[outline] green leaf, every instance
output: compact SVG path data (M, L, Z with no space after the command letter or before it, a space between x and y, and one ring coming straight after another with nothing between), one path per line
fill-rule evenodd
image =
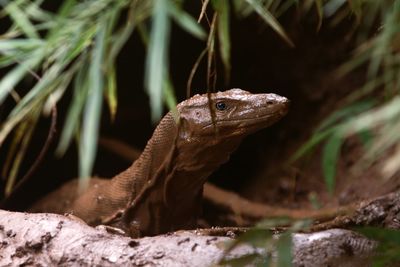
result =
M40 37L37 32L34 26L26 15L26 13L21 10L16 3L17 2L9 2L4 8L4 9L10 16L13 20L14 23L30 38L35 39L39 39Z
M40 39L3 39L5 40L0 39L0 52L4 53L9 52L15 50L19 51L20 50L33 50L42 46L46 43Z
M352 117L345 122L342 126L343 131L346 135L350 135L363 130L370 129L377 126L381 125L386 122L387 123L391 123L391 120L399 117L400 111L400 96L396 96L385 104Z
M320 124L316 130L316 132L319 132L327 129L327 128L332 126L338 123L340 120L353 117L354 116L366 111L370 109L376 104L376 100L364 100L366 101L361 101L340 109L331 114L328 118L324 119L323 123Z
M81 178L79 181L79 189L82 190L87 187L94 163L97 149L97 145L102 107L104 84L104 79L102 69L102 63L104 62L105 46L105 40L106 22L98 23L98 31L95 40L94 48L92 52L89 70L89 90L85 106L84 114L81 132L81 138L79 146L80 158L80 165L79 174Z
M189 33L198 38L198 39L205 40L207 36L206 32L203 29L196 21L194 18L189 15L174 3L175 2L170 1L168 5L168 9L169 13L176 23L185 30Z
M233 0L233 8L235 13L238 17L242 17L243 18L249 16L252 12L253 8L247 4L246 3L245 1L241 0Z
M0 138L0 145L2 145L7 136L21 120L27 116L33 110L30 108L24 108L14 116L9 116L5 122L1 125Z
M337 134L330 135L330 137L324 147L322 157L322 163L323 173L326 185L329 192L333 194L335 187L335 179L337 163L340 152L340 149L343 141L343 137Z
M267 218L262 220L256 224L256 228L268 229L278 227L284 226L289 224L293 222L293 220L287 217L278 217L274 218Z
M152 25L146 62L145 85L150 98L151 116L153 123L159 120L162 114L163 92L163 85L168 73L168 51L170 31L170 21L168 15L168 0L157 0L154 5L152 20Z
M280 235L276 245L276 247L278 254L277 262L277 266L282 267L291 267L292 265L292 236L290 232L286 233L284 233Z
M225 255L231 251L236 247L241 244L244 243L250 244L256 247L264 247L267 243L272 237L272 231L268 229L258 228L252 228L242 234L232 242L229 244L225 251Z
M299 0L286 0L288 1L284 1L277 11L274 13L276 17L278 17L285 13L288 9L294 5L298 5L299 4Z
M215 65L214 65L213 65L215 57L214 58L215 52L215 44L216 20L217 16L215 12L210 26L209 35L207 41L207 46L206 44L207 52L207 92L210 92L211 89L215 90L216 78L216 76L212 74L215 69ZM212 111L211 115L214 126L215 125L215 121L214 120L215 115ZM213 67L214 66L214 70Z
M396 39L400 30L398 23L398 18L400 14L400 0L395 0L385 15L383 24L384 26L382 32L378 35L374 44L374 48L370 57L370 63L368 69L367 77L371 79L375 79L379 74L377 73L381 70L381 66L385 66L388 60L393 60L394 55L387 52L393 49L397 49L393 47L393 43L396 43Z
M87 74L88 70L87 67L88 63L86 60L82 60L82 64L84 67L79 70L75 78L74 87L74 91L71 104L70 104L66 119L64 123L63 129L61 135L60 141L56 150L56 154L59 156L63 155L69 146L73 136L76 131L78 130L79 118L82 112L85 101L87 98L88 89L89 89Z
M356 16L358 20L361 18L362 12L362 6L364 1L365 3L365 0L354 0L350 1L347 1L348 5L349 3L350 8L352 11Z
M28 6L24 7L24 11L31 20L35 21L34 28L35 26L36 31L39 31L38 25L39 24L35 22L48 22L52 23L53 22L55 17L53 13L50 12L40 8L40 7L43 3L46 0L36 0L36 1L29 3L28 1Z
M108 105L112 121L116 118L115 117L117 109L117 89L116 72L114 67L113 66L109 72L108 71L107 77L107 81L106 94L106 98Z
M48 100L48 96L50 95L53 90L56 90L65 85L59 85L64 82L67 84L70 78L70 74L67 73L64 75L53 77L54 72L50 71L51 72L46 72L46 77L43 77L29 92L25 97L21 99L8 116L1 128L0 135L0 145L4 141L7 136L17 124L29 116L29 115L34 109L41 108L44 102Z
M0 82L0 104L2 104L10 92L12 90L13 90L17 83L19 83L29 70L35 67L42 59L42 55L41 51L39 51L32 55L32 57L21 63L16 66L3 77Z
M76 5L76 0L64 0L61 7L60 8L58 12L57 18L64 18L68 16Z
M348 120L353 120L354 116L355 116L372 108L376 103L375 99L368 101L363 101L355 103L347 107L341 109L333 113L321 123L315 131L310 140L300 147L290 159L289 161L293 162L303 156L318 144L336 132L340 130L341 132L342 127L347 128L344 126L348 125Z
M294 47L293 43L277 20L275 18L268 10L264 9L264 8L260 2L261 1L255 0L246 0L247 3L253 8L255 12L259 14L270 27L276 32L292 47Z
M360 138L366 150L367 149L370 147L370 146L372 142L374 137L371 131L369 130L363 130L359 132L358 135Z
M11 194L15 184L22 161L27 151L28 146L33 134L34 128L35 127L31 127L35 125L39 117L40 112L35 110L30 113L29 119L20 124L16 131L22 131L23 133L19 135L21 139L19 146L17 151L11 168L8 176L6 185L5 190L5 195L8 196Z
M49 94L51 90L55 88L55 84L58 79L60 79L60 74L63 69L65 65L53 64L44 74L41 78L21 100L15 108L11 111L10 116L14 116L29 104L40 99L45 99L45 96Z
M112 45L108 54L107 63L107 65L114 65L115 60L117 56L131 35L134 29L135 25L132 21L128 21L124 27L115 34L112 38Z
M373 256L373 266L397 266L400 261L400 253L399 255L400 247L400 231L397 229L391 229L375 227L361 227L353 229L370 239L372 241L365 241L358 245L361 247L366 246L367 248L371 248L371 246L377 246L376 251ZM378 241L379 242L374 244L372 240Z
M318 20L317 31L319 31L321 27L323 18L323 11L322 4L322 0L315 0L316 10L317 10Z
M313 191L308 194L308 199L313 209L320 209L322 206L318 198L318 194L314 191Z
M325 16L329 17L338 12L343 5L349 2L350 1L344 0L329 0L331 1L327 1L324 7L324 12ZM311 3L314 0L310 0Z
M8 150L6 159L2 166L2 176L3 178L7 177L11 167L11 164L13 164L13 159L17 153L22 138L26 131L24 127L28 124L24 123L21 123L16 130L11 142Z
M374 239L381 242L382 243L392 243L397 245L400 246L400 230L396 229L390 229L374 227L358 227L360 228L355 228L354 230L366 236L367 238Z
M217 26L218 30L217 30L220 47L222 61L224 65L226 82L230 81L229 80L231 68L230 59L231 48L230 43L229 22L229 16L230 10L229 1L213 1L214 6L218 13L218 21Z
M32 86L27 92L23 91L22 97L6 119L1 125L0 138L0 145L4 142L5 138L22 123L30 119L32 112L39 109L45 112L56 102L61 99L70 82L80 68L85 68L88 64L95 67L94 60L89 62L83 59L85 54L94 55L94 51L98 46L94 40L99 25L107 26L108 31L104 34L109 42L103 45L113 60L104 63L104 59L97 67L102 70L102 75L109 72L113 65L116 55L132 31L121 31L123 36L115 34L116 39L111 38L115 27L119 26L120 19L119 14L130 4L127 25L124 29L133 29L133 21L143 21L149 16L152 4L146 1L141 4L126 0L119 0L111 5L109 0L103 1L86 1L64 0L57 14L41 9L44 0L19 0L9 1L3 0L0 4L9 9L1 11L2 16L8 15L15 21L7 32L0 36L0 67L10 66L10 71L0 80L0 102L1 104L26 76L32 75L36 79L31 82ZM83 106L86 102L85 111L88 117L95 118L87 114L94 113L97 100L88 100L88 81L93 89L93 81L85 71L85 77L76 88L82 92L79 100L80 104L69 110L75 110L66 121L67 127L59 146L65 150L73 136L81 126L79 119L82 114ZM108 86L109 91L99 93L100 97L93 97L98 100L106 96L111 109L115 110L116 102L115 88ZM106 82L115 87L115 75L111 75ZM14 159L15 172L19 166ZM110 13L116 14L110 20ZM71 124L71 118L76 120ZM34 72L41 73L41 77ZM75 98L72 104L76 105Z
M249 254L241 256L236 258L228 259L222 259L219 263L219 265L226 266L236 267L249 266L254 266L260 259L261 255L256 253L252 253L254 254ZM265 267L269 266L269 263L265 260L261 266Z
M338 127L331 127L333 128L328 128L328 129L321 132L318 132L311 137L309 141L308 141L303 145L290 157L289 162L293 162L297 160L308 152L312 149L318 144L329 136L338 129L336 128Z
M0 56L0 68L3 68L10 67L16 63L17 62L22 62L26 59L27 55L26 54L28 53L20 53L20 54L16 56L12 54L8 55L4 55Z
M71 61L80 54L88 47L92 44L92 40L95 35L97 30L95 26L91 27L90 27L85 31L83 32L78 35L76 35L74 39L70 41L71 48L69 50L65 59L65 62L69 62Z
M65 29L64 25L69 22L67 17L73 12L75 6L76 9L76 0L64 0L59 10L57 15L54 17L54 21L55 25L54 26L50 28L49 32L47 33L46 40L49 44L58 38L55 37L59 37L61 32L60 33L60 28ZM77 26L70 23L69 23L69 26Z

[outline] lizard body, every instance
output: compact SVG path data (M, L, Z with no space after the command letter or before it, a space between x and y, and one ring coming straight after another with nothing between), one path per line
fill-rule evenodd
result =
M179 124L169 112L160 122L140 157L127 169L110 180L97 178L92 178L87 190L80 194L77 193L77 180L73 180L34 204L31 210L37 212L71 213L91 225L104 224L121 229L131 236L154 235L174 230L192 227L200 210L203 185L210 174L227 160L245 136L274 123L287 113L289 100L275 94L253 94L240 89L232 89L227 91L195 96L178 104ZM214 110L214 120L211 115L209 100Z

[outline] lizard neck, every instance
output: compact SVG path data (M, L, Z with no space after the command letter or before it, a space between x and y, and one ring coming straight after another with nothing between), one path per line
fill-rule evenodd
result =
M154 180L160 170L165 165L166 157L174 145L174 137L176 136L178 128L172 115L169 112L160 122L154 131L152 137L148 142L140 157L127 169L113 178L111 181L114 186L118 186L118 190L121 192L125 192L125 199L129 200L128 206L129 205L138 198L140 194L148 188Z
M223 163L227 161L232 151L236 149L243 137L221 139L216 136L209 138L199 138L183 139L178 136L187 135L187 130L184 126L184 121L178 126L169 112L159 124L141 156L130 168L114 178L131 197L127 209L122 218L122 222L128 230L133 227L139 226L140 235L152 235L177 229L186 228L194 224L196 217L195 209L200 209L203 185L210 174Z

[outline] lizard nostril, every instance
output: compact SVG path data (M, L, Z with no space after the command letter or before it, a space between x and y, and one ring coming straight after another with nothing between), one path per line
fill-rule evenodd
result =
M273 105L274 103L274 101L270 100L268 102L267 100L267 105Z

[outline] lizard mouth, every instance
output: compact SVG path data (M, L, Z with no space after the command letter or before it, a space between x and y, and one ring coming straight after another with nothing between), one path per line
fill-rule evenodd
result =
M282 114L281 112L273 112L275 113L270 113L262 115L263 116L253 117L240 118L228 119L216 120L215 123L217 126L223 124L223 123L227 123L231 126L236 125L236 128L244 128L253 126L260 125L260 127L265 127L277 121L278 120L286 114L286 113ZM207 129L211 127L213 127L213 123L210 123L206 125L201 129Z

